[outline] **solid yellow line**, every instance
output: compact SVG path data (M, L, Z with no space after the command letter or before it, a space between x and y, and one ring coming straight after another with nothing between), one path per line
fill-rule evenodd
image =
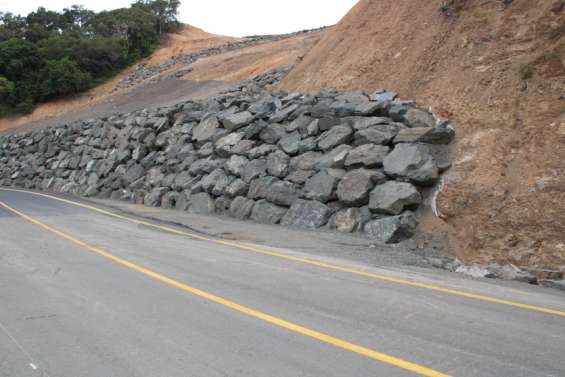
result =
M154 224L149 222L128 217L92 206L64 199L51 195L15 189L0 188L3 191L9 191L29 194L48 198L72 205L77 206L133 223L150 227L178 235L188 236L199 240L231 247L255 253L266 255L332 270L338 271L403 285L425 289L466 298L518 308L548 314L565 317L565 311L557 310L539 306L527 304L495 297L472 293L454 289L445 288L429 284L364 271L286 254L258 248L235 242L227 241L219 239L213 239L193 233L179 230L165 226Z
M449 376L434 370L370 349L299 325L236 303L186 284L119 257L89 244L39 221L11 207L0 201L1 206L24 219L89 251L104 257L135 271L139 272L152 278L202 298L216 303L237 311L291 331L370 358L385 363L410 371L423 376L438 377L449 377Z

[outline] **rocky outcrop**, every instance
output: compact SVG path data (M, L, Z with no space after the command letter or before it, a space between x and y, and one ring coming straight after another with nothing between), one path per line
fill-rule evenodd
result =
M435 156L453 137L453 130L444 124L437 125L433 115L415 107L414 103L394 100L396 95L383 91L368 95L362 92L339 93L334 90L324 90L316 94L269 93L256 84L278 79L275 75L261 77L208 100L183 102L168 108L151 109L59 126L0 138L0 185L22 187L129 201L150 206L161 206L199 214L223 214L240 219L310 229L329 229L344 232L359 232L379 242L396 243L412 236L418 224L414 212L422 201L422 189L436 181L440 172Z

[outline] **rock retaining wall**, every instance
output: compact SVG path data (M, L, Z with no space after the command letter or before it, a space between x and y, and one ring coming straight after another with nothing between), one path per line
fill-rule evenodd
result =
M106 117L26 133L0 137L0 185L21 187L116 199L204 214L217 213L264 223L311 229L325 228L345 232L360 232L379 242L394 243L413 236L417 224L414 212L422 202L422 190L435 183L450 163L437 157L455 135L453 129L410 101L399 101L394 92L378 91L370 95L360 92L339 93L334 90L324 90L314 95L265 92L259 84L277 79L266 75L231 91L204 101L181 103L175 106Z

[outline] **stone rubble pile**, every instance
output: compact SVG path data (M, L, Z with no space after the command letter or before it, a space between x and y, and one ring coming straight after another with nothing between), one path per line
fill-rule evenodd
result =
M325 29L326 27L278 35L268 35L247 37L240 41L234 42L229 42L220 46L204 49L196 52L185 54L180 54L160 64L153 65L149 65L147 61L141 63L134 67L133 71L117 83L113 90L114 91L131 87L139 84L147 80L155 81L176 78L180 78L190 73L192 70L189 66L199 59L228 52L235 50L251 47L264 43L273 42L289 38L299 35L318 32ZM163 73L178 65L183 66L164 76L159 76Z
M150 206L160 206L200 214L226 214L238 219L309 229L326 229L344 232L359 232L378 242L395 243L411 237L418 225L414 212L423 201L423 190L433 184L449 165L441 156L454 136L453 129L410 101L396 100L396 93L381 90L369 95L362 92L340 93L330 88L316 94L274 93L263 90L258 83L277 79L267 75L206 100L184 102L168 108L148 109L18 134L0 137L0 185L22 187L129 201Z

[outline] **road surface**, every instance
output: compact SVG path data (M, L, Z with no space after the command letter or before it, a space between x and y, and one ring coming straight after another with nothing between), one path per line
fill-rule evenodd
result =
M434 278L433 272L421 275L385 270L344 260L325 261L313 255L275 251L268 248L215 239L170 225L166 226L127 215L107 211L73 198L65 202L52 197L0 189L0 377L67 377L286 376L510 376L565 376L565 295L559 292L525 285L498 285L451 276L444 279Z

